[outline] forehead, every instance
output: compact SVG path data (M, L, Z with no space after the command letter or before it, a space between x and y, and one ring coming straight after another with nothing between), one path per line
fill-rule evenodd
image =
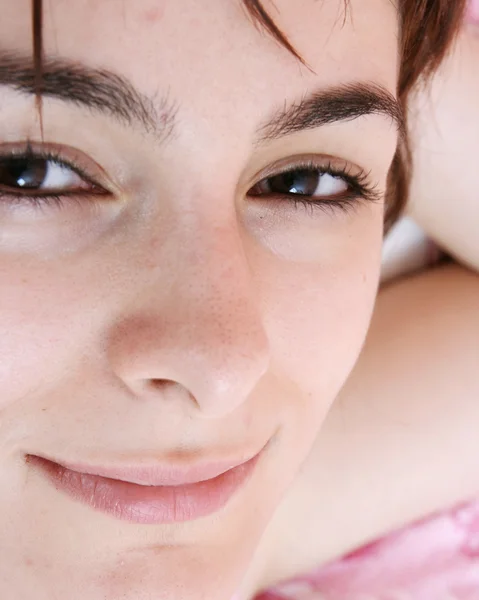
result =
M395 93L397 72L397 43L398 15L390 0L278 0L273 4L268 0L263 0L263 6L311 68L306 68L262 28L254 24L240 0L138 0L50 0L44 3L44 45L46 54L70 58L94 67L105 68L127 77L143 93L149 96L167 96L186 107L191 103L207 117L211 115L231 117L232 107L240 114L265 111L274 100L287 100L322 86L326 87L356 81L368 81L380 84ZM31 52L31 19L30 0L1 0L0 38L2 47Z

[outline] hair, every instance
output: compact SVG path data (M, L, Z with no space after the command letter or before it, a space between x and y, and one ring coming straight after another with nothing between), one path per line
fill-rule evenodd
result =
M440 65L459 31L463 22L467 0L388 0L397 4L400 20L399 55L400 63L397 91L397 96L407 125L407 107L411 92L418 82L427 81ZM385 229L388 230L401 214L407 202L412 174L412 154L409 140L407 136L401 136L389 173L385 215ZM33 57L36 76L35 80L37 108L40 121L40 127L43 135L41 84L43 55L42 30L43 0L32 0ZM271 36L302 63L307 66L305 61L292 45L265 9L260 0L242 0L245 9L256 24L260 24ZM351 0L344 0L347 11Z
M407 107L411 91L420 80L427 81L440 65L459 31L463 22L467 0L388 0L397 4L400 20L399 57L400 67L397 90L397 96L403 112L404 124L407 131ZM387 190L385 218L385 229L387 232L401 214L407 202L412 174L412 155L409 139L406 135L401 137L390 169ZM304 64L306 64L268 14L259 0L243 0L244 5L253 19L258 22L282 45ZM345 0L345 11L349 8L350 0Z

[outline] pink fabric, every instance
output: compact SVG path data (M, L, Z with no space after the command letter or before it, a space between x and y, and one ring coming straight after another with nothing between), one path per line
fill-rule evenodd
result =
M255 600L479 600L479 500L458 507L448 512L434 515L362 548L337 561L260 594Z
M479 0L469 0L468 13L468 19L469 21L474 23L479 24Z

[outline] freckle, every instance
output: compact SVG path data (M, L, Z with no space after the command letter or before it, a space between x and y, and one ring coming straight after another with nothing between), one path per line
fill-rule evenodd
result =
M152 24L159 21L163 15L163 10L159 7L156 7L149 9L144 12L144 17L146 21Z

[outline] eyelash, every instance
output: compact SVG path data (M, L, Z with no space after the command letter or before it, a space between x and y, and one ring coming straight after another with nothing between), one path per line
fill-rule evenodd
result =
M4 154L0 153L0 160L11 159L39 159L52 162L59 166L65 167L73 172L87 184L91 186L91 190L75 190L58 193L49 193L39 194L33 192L29 194L27 190L20 192L11 191L7 192L0 189L0 202L5 198L16 198L28 203L39 209L50 208L53 204L57 209L62 209L66 207L67 202L73 202L80 206L84 205L86 195L90 198L89 202L93 204L106 196L112 195L86 173L83 168L76 164L74 160L65 160L60 153L52 149L46 150L38 150L34 149L28 144L24 151L19 151L15 150Z
M300 160L282 169L269 173L259 181L277 176L304 170L313 171L343 179L350 187L350 191L342 195L338 195L331 198L321 197L316 199L312 196L297 194L276 194L272 192L269 196L278 200L292 202L295 208L301 207L313 214L316 209L328 212L334 212L338 210L348 213L357 208L358 202L375 203L381 201L383 196L377 185L370 183L370 173L362 169L357 173L353 175L347 166L339 167L331 161L326 162L309 158L304 160Z
M300 207L313 213L317 209L332 212L339 210L348 213L357 207L358 202L378 202L383 198L376 185L370 185L370 174L361 169L357 174L352 175L347 166L339 167L331 161L327 163L310 159L298 161L281 169L269 173L254 185L276 176L306 170L343 179L350 187L350 191L340 196L315 198L311 196L296 194L262 194L262 196L289 202L293 204L296 210ZM53 162L70 170L91 186L91 190L83 190L58 193L40 194L20 192L5 192L0 189L0 201L4 198L17 198L27 202L39 209L48 208L53 205L59 209L65 208L67 202L74 202L81 207L85 201L85 195L89 196L92 204L111 194L85 173L83 169L71 160L66 160L57 152L53 150L34 150L28 145L24 152L15 151L0 155L0 159L39 159Z

